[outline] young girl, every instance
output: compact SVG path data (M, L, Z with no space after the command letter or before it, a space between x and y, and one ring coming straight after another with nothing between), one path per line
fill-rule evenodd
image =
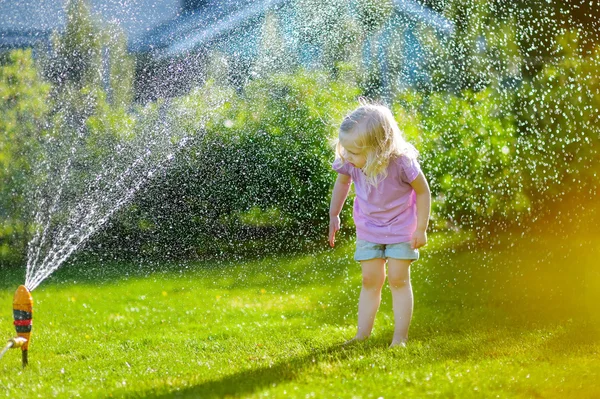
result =
M416 158L418 153L414 147L405 141L390 109L380 105L363 104L347 116L340 126L333 169L339 173L333 191L330 208L329 243L333 248L336 233L340 228L340 213L353 181L355 186L355 196L353 214L356 227L356 250L354 258L362 264L362 287L359 300L357 334L347 343L368 338L372 330L376 313L380 304L382 288L386 277L385 266L386 260L388 265L388 280L392 294L395 323L394 334L391 346L405 346L413 309L413 299L409 270L411 263L419 257L418 249L426 244L427 238L426 233L430 211L430 190Z

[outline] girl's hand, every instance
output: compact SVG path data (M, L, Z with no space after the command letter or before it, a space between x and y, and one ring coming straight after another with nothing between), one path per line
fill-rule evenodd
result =
M412 249L417 249L427 244L427 236L425 231L417 230L412 234L411 245Z
M330 216L329 231L329 243L331 247L334 247L335 241L335 235L338 230L339 232L341 222L339 216Z

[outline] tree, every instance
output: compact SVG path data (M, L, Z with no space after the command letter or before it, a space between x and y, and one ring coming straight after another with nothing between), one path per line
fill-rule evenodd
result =
M54 103L54 111L71 112L73 127L80 127L87 116L91 114L98 100L100 91L104 92L106 99L111 106L128 108L133 98L133 82L134 60L127 52L126 36L116 25L103 24L93 19L87 0L69 0L66 7L67 21L64 32L55 32L52 38L52 48L49 54L40 58L46 75L54 85L52 96Z
M280 23L279 18L275 13L268 13L265 18L262 28L258 55L251 72L254 77L263 78L270 76L276 73L286 72L290 72L297 63L288 48L285 39L283 30Z
M0 67L0 135L0 263L22 260L28 237L27 230L27 214L31 204L27 201L31 198L26 196L26 184L31 178L32 165L34 161L39 137L45 130L45 120L48 110L48 97L50 90L50 85L42 80L34 64L31 50L16 50L9 54L7 63Z

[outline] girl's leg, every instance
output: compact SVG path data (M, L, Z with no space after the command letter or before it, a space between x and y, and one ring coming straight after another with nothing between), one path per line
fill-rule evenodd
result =
M359 299L358 314L358 330L356 335L352 340L362 340L368 338L371 333L376 315L381 299L381 293L385 278L385 259L378 258L365 261L361 261L362 275L362 286Z
M388 280L392 294L395 325L393 340L391 346L395 346L399 345L404 346L408 337L408 333L413 311L413 295L410 280L410 268L411 260L403 260L388 258Z

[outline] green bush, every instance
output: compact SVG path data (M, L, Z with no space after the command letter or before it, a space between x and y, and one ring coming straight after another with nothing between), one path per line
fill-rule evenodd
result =
M10 53L7 62L0 67L0 148L0 264L22 261L28 238L28 219L27 215L31 208L26 191L26 182L31 179L32 162L35 162L37 145L39 136L44 129L44 124L48 109L48 96L50 88L39 76L33 62L31 51L16 50Z
M451 225L488 231L514 224L544 212L552 212L552 204L571 196L574 201L589 201L596 195L600 170L598 147L600 143L600 96L600 55L598 50L585 55L575 35L570 34L558 39L563 56L551 65L547 65L533 80L524 82L516 92L489 88L476 93L465 90L460 96L443 93L424 95L409 91L396 98L395 112L409 140L415 143L421 153L421 159L432 190L434 225L440 227Z
M275 242L281 250L293 245L289 238L313 239L320 237L325 241L328 223L328 210L334 175L331 166L334 156L330 143L344 114L355 105L360 90L346 77L334 80L321 73L298 72L292 75L277 75L252 82L240 94L228 88L219 88L211 83L176 102L174 106L189 110L180 123L195 137L193 144L180 155L174 168L152 185L103 237L114 244L125 241L113 237L126 237L129 248L138 254L140 249L156 255L174 256L183 254L214 252L222 249L248 245L250 240L280 238ZM209 97L219 97L225 102L215 109L207 107ZM193 126L202 125L198 120L207 118L205 131L195 133ZM347 207L345 216L349 215L351 207Z
M569 34L559 39L562 57L555 65L546 66L531 82L527 82L520 90L517 110L518 132L518 161L523 171L524 184L528 196L539 201L561 201L568 196L578 195L591 199L595 198L600 170L600 155L598 150L600 140L600 48L586 55L579 45L577 35Z
M48 101L49 86L38 78L29 52L14 52L0 71L0 108L2 112L0 146L0 260L21 259L27 238L25 184L32 181L31 168L40 134L63 142L76 114L85 142L81 163L93 166L109 158L115 145L132 140L144 140L143 130L155 128L165 112L170 123L168 133L175 142L185 134L193 139L175 159L175 165L158 176L130 207L120 212L91 244L90 249L105 248L110 254L128 253L132 255L188 256L248 247L265 240L275 241L278 249L293 249L295 238L325 241L330 194L335 175L330 166L334 156L330 143L344 114L356 106L360 90L354 76L341 65L335 78L322 73L302 71L292 74L274 75L252 81L241 91L210 82L185 96L132 109L119 102L112 104L104 90L92 85L81 85L68 100L73 112L60 108L60 97ZM506 226L570 194L596 195L599 167L600 56L597 51L584 55L575 37L567 35L558 41L564 50L562 58L513 92L490 88L477 92L466 91L460 94L404 92L397 95L392 108L408 139L416 145L433 194L433 224L437 229L451 226L489 230ZM345 206L343 218L348 222L352 206ZM77 108L79 102L87 104L84 110ZM52 104L56 112L48 116Z
M190 119L210 116L204 137L188 150L176 169L170 172L135 208L138 222L130 222L128 232L143 231L140 246L149 243L159 252L167 247L176 252L225 250L233 244L246 245L251 241L275 236L316 238L326 230L329 196L334 176L330 167L333 154L327 140L333 136L343 115L355 106L359 90L345 77L332 81L320 74L300 74L276 76L254 82L241 94L209 86L205 87L213 96L215 91L228 100L215 112L206 111L206 93L200 90L184 100L197 105L197 114ZM598 96L598 58L567 57L555 66L547 66L534 81L524 83L517 92L489 88L479 92L465 91L458 96L447 93L422 94L409 90L396 97L393 110L408 139L420 150L423 169L430 183L433 199L433 227L438 228L456 227L490 231L519 223L569 191L564 185L585 189L593 193L591 182L597 182L598 164ZM345 217L347 221L352 208L347 205Z
M481 228L514 218L528 208L529 202L523 194L519 170L514 161L516 149L515 126L511 110L511 101L489 89L476 93L465 91L461 97L443 93L436 93L423 97L415 93L407 93L397 100L395 112L408 139L416 145L420 152L423 170L429 181L433 200L433 224L437 227L445 227L449 224L469 228Z

